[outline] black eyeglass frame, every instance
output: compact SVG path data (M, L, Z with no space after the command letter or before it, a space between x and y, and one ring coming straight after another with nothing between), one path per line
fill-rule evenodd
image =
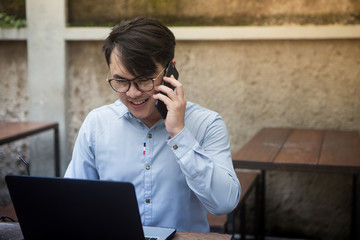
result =
M105 79L109 84L113 90L119 93L125 93L129 91L131 84L132 81L134 85L137 90L143 92L148 92L154 89L154 83L156 79L160 76L165 69L166 68L163 68L158 75L154 78L139 77L135 77L135 78L130 80L122 78L109 78ZM140 89L136 81L143 80L145 79L146 80L151 80L152 82L152 88L148 90L145 91ZM128 87L126 91L119 91L114 88L111 83L111 81L117 81L126 82L128 83Z

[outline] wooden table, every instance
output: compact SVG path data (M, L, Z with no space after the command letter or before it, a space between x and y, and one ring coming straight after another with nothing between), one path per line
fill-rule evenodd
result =
M184 232L176 232L175 236L172 240L231 240L232 236L227 234L209 233L204 233ZM1 223L0 221L0 240L10 240L23 239L23 238L20 227L17 223Z
M358 131L320 130L281 128L263 128L233 156L234 168L261 169L260 189L261 201L260 207L261 217L261 228L260 233L264 238L265 220L264 216L265 210L265 170L304 171L353 174L353 204L351 234L353 239L360 239L360 185L359 181L360 169L360 137Z
M4 144L24 138L33 135L49 130L54 129L54 144L55 166L55 176L58 177L60 176L60 159L59 138L59 134L58 123L52 122L16 122L0 121L0 145Z
M227 234L211 233L204 233L186 232L176 232L175 237L174 236L173 240L230 240L232 239L232 235Z

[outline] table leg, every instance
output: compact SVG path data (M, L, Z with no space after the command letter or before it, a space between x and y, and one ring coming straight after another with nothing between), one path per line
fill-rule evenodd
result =
M360 240L360 178L358 174L354 174L353 179L353 201L352 218L351 235L351 239L353 239Z
M60 177L60 154L59 133L59 129L57 124L54 128L54 149L55 167L55 175L56 177Z
M261 170L259 186L259 210L259 236L256 236L257 239L259 239L263 240L265 237L265 212L266 186L266 172L265 170Z
M240 228L241 240L245 240L246 238L246 202L244 201L240 206Z

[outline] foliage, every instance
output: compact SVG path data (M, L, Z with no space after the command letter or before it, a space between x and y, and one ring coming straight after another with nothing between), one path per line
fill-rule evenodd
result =
M26 27L26 19L17 19L15 16L9 15L5 13L0 13L0 28L19 28Z

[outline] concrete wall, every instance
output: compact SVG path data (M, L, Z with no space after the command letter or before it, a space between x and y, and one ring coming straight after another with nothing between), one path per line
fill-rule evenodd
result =
M28 115L27 70L27 59L26 42L22 41L11 42L5 41L0 41L0 120L13 121L25 121ZM3 178L8 174L25 174L26 172L25 166L22 163L18 158L18 152L27 160L26 156L29 156L28 144L28 140L18 140L18 141L0 146L0 208L8 204L10 200L6 186Z
M283 0L263 0L259 1L237 0L179 0L175 1L163 0L129 0L123 1L105 0L69 0L69 23L73 25L102 25L120 21L120 19L131 18L137 16L152 16L163 20L166 24L173 25L189 25L193 26L216 25L273 25L296 24L349 24L360 23L360 0L314 0L310 1L306 0L289 1Z

